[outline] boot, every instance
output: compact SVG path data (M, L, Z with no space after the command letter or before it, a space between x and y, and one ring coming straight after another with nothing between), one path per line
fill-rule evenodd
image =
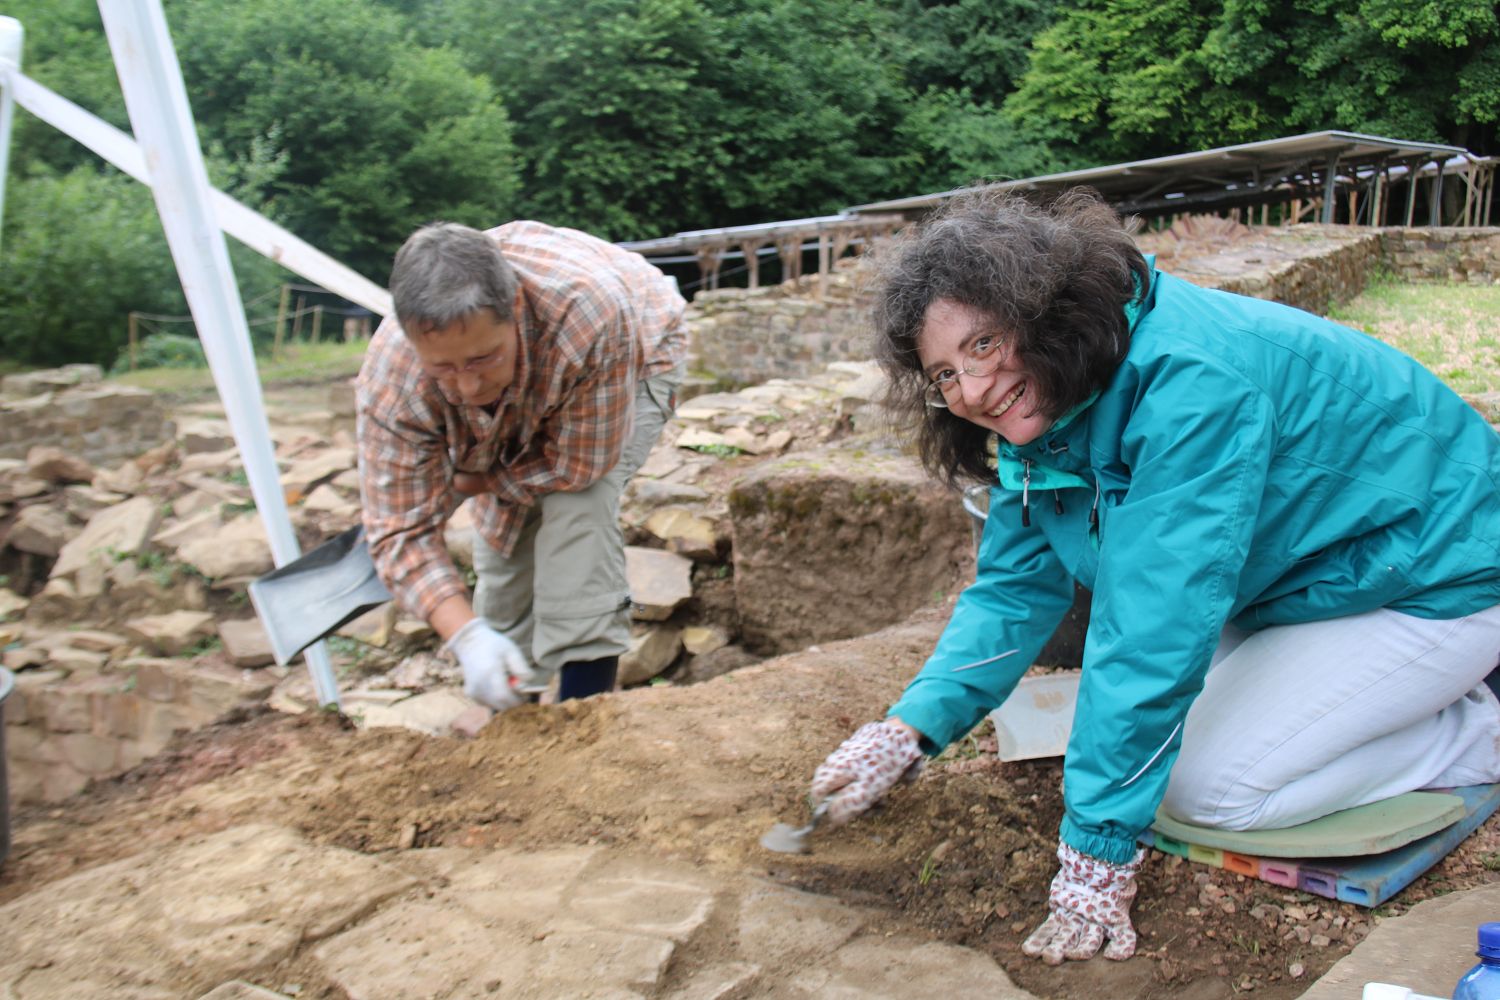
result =
M557 701L585 698L614 690L619 656L610 656L593 660L566 663L561 667Z

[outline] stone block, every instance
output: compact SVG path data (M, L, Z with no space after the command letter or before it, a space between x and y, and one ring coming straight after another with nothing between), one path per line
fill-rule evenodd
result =
M0 622L23 616L30 603L30 600L6 588L0 587Z
M632 603L632 615L638 620L659 621L667 619L677 606L692 596L691 575L691 561L675 553L627 545L625 550L627 579Z
M19 551L49 557L57 556L67 541L76 535L79 529L73 525L64 511L47 504L33 504L19 510L5 538L6 544Z
M80 457L57 447L49 446L37 446L28 451L26 461L30 475L53 484L74 483L90 483L95 475L95 469Z
M119 741L108 737L98 736L91 733L66 733L56 737L64 762L76 770L92 778L117 773Z
M539 981L569 984L609 984L635 989L655 990L676 950L673 941L637 934L591 929L557 931L548 935L540 945L534 973Z
M133 740L140 736L144 714L143 699L133 691L116 691L99 693L92 703L92 732L120 739Z
M203 716L214 718L241 703L266 699L275 683L260 671L211 664L192 668L186 674L186 698L179 693L179 701Z
M268 634L258 618L220 621L217 628L226 655L235 666L243 668L253 668L269 665L275 661Z
M643 627L639 633L630 638L630 647L619 659L619 684L626 686L644 683L670 667L682 649L681 630L672 626L657 624Z
M203 995L198 1000L291 1000L284 994L278 993L238 980L224 983Z
M124 627L127 634L150 650L165 656L173 656L187 651L207 637L212 635L214 630L214 619L210 613L202 611L179 610L163 614L143 616L127 622Z
M81 532L62 547L51 574L54 578L73 574L86 563L95 559L110 560L142 551L159 524L161 513L157 500L143 496L138 496L101 511L92 518Z
M248 515L227 523L211 536L194 540L183 545L178 551L178 557L212 580L248 576L258 576L272 569L273 561L263 525L258 516Z
M89 777L66 763L57 763L43 767L41 779L41 799L50 802L60 801L70 797L83 789L88 783Z
M137 741L140 750L148 756L153 755L165 747L177 733L191 731L210 721L194 713L186 706L145 700L142 704L141 731Z
M156 658L138 657L126 661L120 666L134 677L134 692L146 700L164 703L177 701L180 697L185 698L189 684L187 677L189 666L188 662Z
M38 713L51 733L83 733L92 731L94 719L94 700L96 696L119 690L119 679L98 676L69 679L28 696L33 712L40 708Z

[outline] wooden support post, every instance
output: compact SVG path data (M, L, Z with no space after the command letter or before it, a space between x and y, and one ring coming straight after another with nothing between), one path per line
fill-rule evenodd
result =
M317 344L319 340L323 308L321 304L314 306L313 315L313 322L311 334L311 344Z
M1444 163L1440 160L1435 160L1434 164L1436 168L1431 187L1429 217L1429 227L1440 227L1442 223L1442 207L1441 203L1444 172Z
M831 270L830 247L830 241L827 233L820 233L818 237L818 274L815 295L821 299L826 292L829 275Z
M802 270L802 242L800 236L792 236L777 241L777 247L782 266L782 275L783 281L795 281L800 279Z
M1490 162L1487 166L1485 174L1483 211L1480 221L1481 226L1489 226L1490 222L1493 202L1493 196L1496 180L1496 172L1494 164Z
M716 290L718 286L718 280L721 263L721 255L719 246L707 246L697 250L696 255L700 270L700 285L708 290Z
M765 244L760 241L745 241L740 243L739 247L745 258L748 276L748 289L759 289L759 250Z
M281 351L285 333L285 323L290 293L290 285L282 284L280 291L275 328L273 338L272 357L278 357Z
M1332 224L1334 219L1337 176L1338 154L1334 153L1328 158L1325 168L1325 178L1321 219L1323 224Z
M1413 226L1417 183L1417 174L1418 166L1414 164L1409 164L1407 174L1408 194L1404 225L1407 229Z
M138 314L133 311L128 314L128 366L130 371L135 371L137 367L138 335Z
M302 319L304 312L305 300L305 296L298 296L297 301L296 308L293 315L293 324L291 334L291 338L294 343L299 340L302 323Z

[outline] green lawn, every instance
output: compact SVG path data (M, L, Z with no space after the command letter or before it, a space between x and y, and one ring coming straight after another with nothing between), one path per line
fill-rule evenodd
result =
M1445 284L1408 284L1376 282L1354 301L1330 311L1330 318L1362 330L1414 357L1462 394L1470 395L1500 391L1500 287Z
M349 377L358 372L368 341L357 341L351 343L331 342L286 345L275 359L262 356L256 359L258 375L263 385L290 382L323 381ZM212 376L207 368L156 368L123 373L112 377L115 381L155 391L185 396L216 391Z

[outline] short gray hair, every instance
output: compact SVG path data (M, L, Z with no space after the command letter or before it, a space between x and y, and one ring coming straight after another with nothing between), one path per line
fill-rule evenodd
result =
M450 325L485 308L493 309L502 323L511 320L517 285L516 275L491 237L471 227L449 222L433 222L415 230L396 254L391 275L390 288L398 321L407 334L421 334Z

